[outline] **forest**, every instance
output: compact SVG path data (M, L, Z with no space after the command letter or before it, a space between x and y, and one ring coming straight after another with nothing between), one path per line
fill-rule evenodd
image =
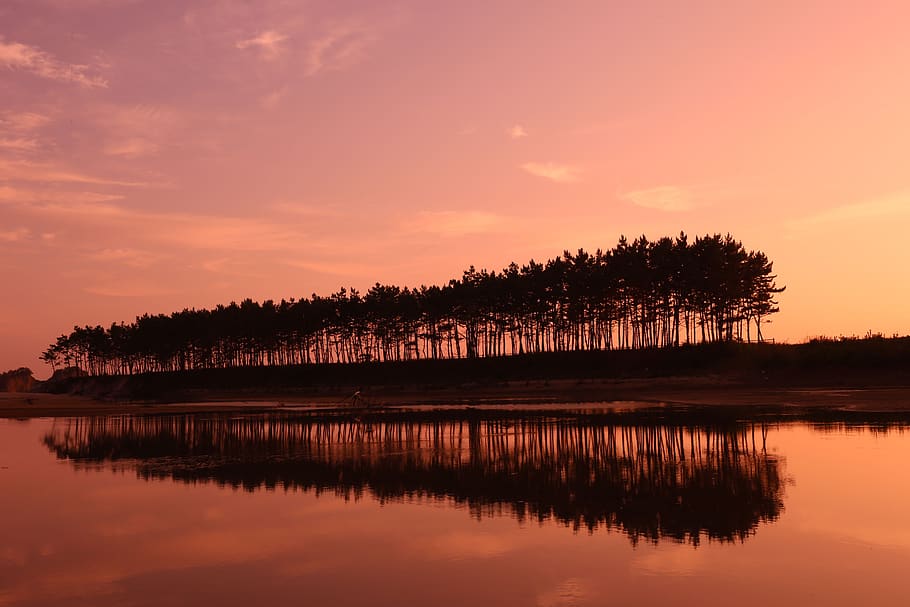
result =
M544 262L512 263L501 271L470 268L446 284L411 288L377 283L364 293L344 288L328 296L258 302L248 299L209 309L188 309L170 314L142 315L130 323L77 327L51 344L39 358L53 367L75 367L90 375L120 375L164 371L285 365L495 357L529 353L676 347L680 345L728 341L763 341L762 325L779 310L775 296L785 289L776 285L772 262L760 251L749 251L729 234L689 238L684 233L652 241L643 236L630 241L624 237L610 250L568 252Z

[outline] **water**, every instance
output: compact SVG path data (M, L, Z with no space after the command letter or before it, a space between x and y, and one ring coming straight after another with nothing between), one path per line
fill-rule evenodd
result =
M16 421L0 419L0 605L247 605L251 604L370 605L640 605L644 604L755 605L906 605L910 597L905 578L910 568L910 523L905 515L910 491L910 436L901 424L883 426L733 421L688 423L642 416L580 416L567 413L488 412L426 413L337 418L295 415L241 416L193 415Z

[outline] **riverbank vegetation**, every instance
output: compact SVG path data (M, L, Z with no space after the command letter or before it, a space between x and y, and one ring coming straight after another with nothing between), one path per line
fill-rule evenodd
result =
M191 402L203 400L242 400L246 398L345 399L361 389L372 398L391 402L408 393L409 402L454 401L491 398L500 400L545 398L554 402L586 400L634 400L671 386L673 391L684 385L688 392L708 393L720 386L762 390L788 388L858 388L910 386L910 337L892 338L873 337L866 339L817 340L802 344L788 344L720 342L670 348L575 352L550 352L491 358L421 360L200 369L115 376L88 376L71 373L39 386L44 391L82 395L111 400L137 400L163 402Z

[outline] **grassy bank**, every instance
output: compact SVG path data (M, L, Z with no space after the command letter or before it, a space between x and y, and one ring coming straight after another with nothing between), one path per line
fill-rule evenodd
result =
M128 376L72 377L43 384L37 389L54 393L79 394L99 398L155 400L199 400L219 395L350 393L359 388L425 390L498 385L506 383L603 380L618 381L664 378L701 378L741 385L836 387L868 387L910 384L910 337L821 340L797 345L725 343L661 349L599 352L561 352L496 358L286 366L201 370Z

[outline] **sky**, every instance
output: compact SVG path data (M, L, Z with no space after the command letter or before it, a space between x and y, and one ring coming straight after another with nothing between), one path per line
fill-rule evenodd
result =
M46 346L75 325L108 325L138 316L239 301L327 295L342 286L365 290L375 282L413 286L446 282L471 265L493 269L556 256L564 250L611 248L620 236L731 233L749 249L763 250L775 264L781 310L763 333L778 341L799 342L819 335L910 334L907 232L910 227L910 45L906 33L910 7L906 2L715 2L503 1L78 0L0 0L0 370L26 365L47 376L37 357Z

